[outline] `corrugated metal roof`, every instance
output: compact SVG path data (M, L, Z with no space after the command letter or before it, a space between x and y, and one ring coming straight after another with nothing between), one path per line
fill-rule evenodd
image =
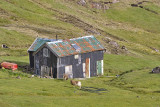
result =
M105 49L100 43L94 36L83 36L85 37L76 38L67 40L63 40L52 42L48 42L46 43L55 54L60 57L72 55L81 53L85 53L99 50L103 50Z
M28 50L29 51L35 51L40 47L47 42L52 42L57 40L55 39L39 38L39 37L35 39L35 40Z

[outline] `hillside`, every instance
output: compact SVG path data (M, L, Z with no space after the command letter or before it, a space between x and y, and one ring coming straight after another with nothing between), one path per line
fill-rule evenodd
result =
M103 44L107 48L107 53L120 54L126 54L138 56L149 55L159 55L160 44L159 40L160 32L160 1L158 0L142 1L128 0L115 0L111 1L107 0L106 1L100 0L86 0L84 3L83 0L20 0L0 0L0 31L1 35L0 44L6 44L10 47L9 51L14 50L18 51L22 50L25 56L24 47L26 50L29 46L37 36L42 37L55 38L55 34L60 38L65 39L87 35L95 35ZM17 44L8 42L10 40L14 38ZM0 55L4 55L9 54L4 52L0 52ZM20 36L27 39L22 43L23 39ZM123 45L127 49L120 49Z
M159 86L160 74L150 74L153 68L160 65L160 7L160 0L0 0L0 45L5 44L10 48L4 49L0 47L0 62L5 61L18 63L19 69L15 71L4 69L0 69L0 106L5 107L45 107L43 106L52 107L97 107L160 107L160 93ZM80 80L82 83L82 90L79 89L70 85L70 80L66 81L55 79L38 78L38 77L31 78L31 74L21 66L29 65L29 60L27 50L30 46L36 37L52 38L55 39L57 34L59 39L68 39L88 35L94 35L103 45L106 49L106 52L104 56L104 76L89 78L90 79ZM16 79L17 75L21 77L21 79Z

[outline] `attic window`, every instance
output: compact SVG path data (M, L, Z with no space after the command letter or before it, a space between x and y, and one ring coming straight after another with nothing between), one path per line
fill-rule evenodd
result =
M47 48L43 48L43 56L45 57L49 57L50 56L49 51Z
M80 51L82 49L76 44L71 44L73 48L77 51Z

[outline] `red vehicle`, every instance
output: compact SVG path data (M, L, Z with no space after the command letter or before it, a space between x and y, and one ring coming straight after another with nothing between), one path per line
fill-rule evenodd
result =
M18 67L18 65L14 63L4 62L2 62L0 66L5 68L8 69L16 70Z

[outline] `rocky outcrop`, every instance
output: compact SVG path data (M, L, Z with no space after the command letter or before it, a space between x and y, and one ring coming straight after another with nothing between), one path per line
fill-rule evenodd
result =
M81 0L77 2L79 5L85 6L86 5L86 1L85 0Z
M118 0L108 1L98 1L98 2L91 0L86 1L88 0L80 0L77 2L79 5L86 6L88 3L89 7L101 10L108 10L110 8L110 4L118 3L119 1Z
M144 3L149 2L151 1L142 1L140 2L139 2L135 4L131 4L132 7L138 7L146 10L147 11L151 12L155 14L157 14L159 13L155 11L150 9L143 6L141 5Z
M123 54L121 53L126 54L128 53L127 47L126 49L126 46L122 45L124 46L121 46L115 41L108 37L105 37L103 40L105 43L106 48L105 46L106 49L106 53L113 54Z

